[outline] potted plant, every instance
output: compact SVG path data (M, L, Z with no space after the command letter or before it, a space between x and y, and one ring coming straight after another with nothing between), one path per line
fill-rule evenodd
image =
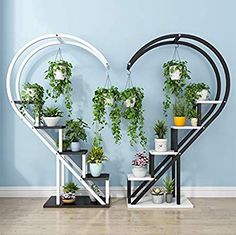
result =
M166 152L167 150L167 139L165 138L167 133L167 127L165 121L161 120L159 120L155 123L154 127L154 131L156 136L155 141L155 151L160 152Z
M100 191L98 187L94 182L91 186L92 190L99 196L100 195ZM96 202L96 201L95 197L91 194L89 194L89 195L91 202Z
M62 116L63 112L57 107L47 107L43 109L43 119L46 125L50 127L55 126L56 126L56 125Z
M139 178L144 177L146 176L147 172L147 166L149 162L149 158L145 152L139 152L135 154L135 158L132 162L133 169L132 167L132 172L134 176Z
M187 108L184 100L180 100L179 98L179 100L174 103L176 104L173 104L174 123L175 126L184 126L186 122L186 120Z
M164 181L166 196L166 202L168 203L172 203L173 199L174 185L174 179L172 180L167 177L166 177Z
M79 118L75 120L68 120L66 123L66 127L65 134L66 138L70 143L72 153L80 150L80 140L85 141L87 140L87 136L85 128L87 128L89 127L87 123L85 122L80 118Z
M147 139L145 135L144 128L144 119L143 115L144 111L143 108L143 104L144 94L143 89L137 87L133 87L125 90L121 93L121 100L124 104L125 108L123 112L122 113L122 117L126 120L128 121L128 126L127 131L131 146L133 146L137 143L138 139L140 139L140 143L143 148L146 149Z
M198 125L198 114L196 108L193 108L188 111L188 116L190 119L191 125L195 127Z
M67 204L71 204L75 202L76 198L76 193L79 189L79 187L73 182L69 182L63 186L63 191L65 193L61 195L61 196L63 203Z
M52 90L47 90L47 94L57 102L57 100L61 95L65 95L65 105L71 115L72 111L71 91L72 91L71 85L72 69L72 65L70 62L63 60L58 60L56 61L49 61L49 67L45 73L45 79L48 80Z
M154 189L153 187L151 191L152 199L153 203L156 204L162 204L164 201L164 190L160 187L154 187Z
M186 86L185 93L185 98L188 104L190 105L196 102L197 101L203 101L208 99L210 92L210 88L207 84L203 83L190 83L190 84Z
M112 125L112 133L115 140L115 143L119 143L121 139L121 132L120 128L121 118L121 112L122 108L120 104L120 94L117 87L112 86L109 88L97 88L95 92L95 94L92 101L93 101L93 109L94 121L97 122L102 125L107 125L106 116L106 108L109 107L110 109L109 117L110 117Z
M172 102L171 101L171 95L175 95L175 98L180 98L183 94L184 88L187 84L187 80L191 78L189 74L190 72L187 67L187 61L182 61L172 60L167 62L163 64L164 72L164 76L165 80L164 82L165 100L163 103L163 111L166 117L167 115L167 111L170 107Z
M23 115L24 115L24 110L27 108L29 104L33 104L33 112L35 119L35 125L38 126L40 125L40 119L42 115L44 100L44 88L40 85L36 83L32 84L28 83L25 83L21 92L21 103L20 110Z

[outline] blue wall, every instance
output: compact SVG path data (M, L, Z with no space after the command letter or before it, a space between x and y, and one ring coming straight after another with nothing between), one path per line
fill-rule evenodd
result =
M0 178L0 185L14 186L29 185L55 185L54 157L50 152L16 115L10 106L6 96L5 85L6 72L11 59L20 47L30 40L41 35L51 33L66 33L78 36L88 41L103 52L111 64L112 68L111 76L113 84L123 90L126 80L126 64L135 51L148 41L162 34L177 32L184 32L199 35L212 43L221 51L230 67L232 78L236 72L236 59L235 52L236 32L233 28L235 20L235 10L236 4L234 0L224 1L203 0L193 1L184 0L178 1L172 0L168 1L114 0L91 1L73 0L53 0L49 1L31 0L1 0L0 4L1 64L1 105ZM235 106L236 94L233 80L232 89L229 101L224 111L220 116L186 153L182 161L182 185L189 186L236 186L236 175L235 170L236 162L234 145L236 141L235 122ZM137 62L132 71L132 77L134 84L145 88L145 99L144 103L146 124L145 128L149 138L149 148L153 147L153 135L152 126L156 119L163 118L161 109L163 80L161 67L164 62L172 57L173 47L165 47L148 53ZM92 105L91 98L96 87L104 85L105 77L104 70L100 62L83 50L67 48L63 50L65 58L71 60L75 65L73 81L74 89L78 91L74 96L74 106L76 114L91 123L92 119ZM125 185L126 174L131 170L130 162L135 151L127 143L126 132L120 146L114 144L109 131L105 129L104 134L105 150L110 159L106 164L106 170L112 173L112 186ZM193 81L203 81L209 84L214 92L214 77L206 61L202 60L201 56L187 48L180 48L180 57L189 61L189 67L192 72ZM43 83L43 73L47 66L47 61L53 58L56 49L39 55L38 60L34 60L28 65L24 75L26 80ZM167 121L171 124L171 118Z

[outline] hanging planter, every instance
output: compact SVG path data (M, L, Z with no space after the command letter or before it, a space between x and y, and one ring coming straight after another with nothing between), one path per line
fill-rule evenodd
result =
M59 121L61 118L63 113L59 108L55 107L47 107L43 109L43 119L46 125L47 126L51 127L56 126Z

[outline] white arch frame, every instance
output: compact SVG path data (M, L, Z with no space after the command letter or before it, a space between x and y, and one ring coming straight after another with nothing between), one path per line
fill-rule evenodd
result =
M106 204L93 190L78 174L73 168L65 159L65 155L60 155L56 149L51 145L55 141L47 134L42 132L34 127L34 120L27 111L25 116L22 115L14 101L13 96L11 90L11 86L12 78L14 67L19 59L25 51L29 49L33 46L40 42L47 40L56 39L56 42L48 42L43 44L39 46L35 49L24 59L20 65L16 76L15 85L15 91L17 100L20 100L20 80L22 76L23 71L26 65L32 57L40 51L48 47L63 44L73 45L84 49L92 54L103 64L108 74L110 66L107 60L103 54L97 49L89 43L84 40L74 36L65 34L51 34L47 35L44 35L32 40L20 49L13 58L10 64L8 69L6 83L7 95L11 105L13 109L16 113L26 124L40 139L49 149L56 157L56 165L57 187L57 198L56 202L58 206L60 202L60 162L63 172L65 166L77 179L96 199L102 206ZM79 171L78 167L76 170ZM61 178L64 179L64 177Z

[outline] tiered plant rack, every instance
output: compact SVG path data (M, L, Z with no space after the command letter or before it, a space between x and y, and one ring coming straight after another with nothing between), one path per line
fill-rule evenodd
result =
M21 48L16 54L10 64L7 75L7 92L8 98L13 109L20 118L33 132L47 147L52 152L56 159L56 196L51 196L48 201L44 205L44 207L101 207L109 207L110 203L109 192L109 174L105 173L98 177L94 178L87 172L86 155L88 154L88 150L81 150L77 152L63 151L63 130L66 126L56 126L52 127L42 126L34 126L34 119L29 112L25 111L25 116L20 112L19 107L21 103L20 94L20 83L24 68L31 58L41 51L49 47L59 46L65 44L75 46L83 49L94 55L104 66L107 73L109 69L109 63L103 54L93 46L87 42L75 36L63 34L51 34L39 37L31 41ZM65 183L65 170L66 168L97 201L94 203L90 201L89 196L79 196L74 204L63 204L60 197L61 192L61 188ZM105 193L99 189L101 197L97 195L92 188L93 180L105 180ZM59 149L56 145L55 141L47 132L48 129L53 129L58 131L59 139ZM82 156L82 167L79 166L72 160L71 155ZM16 90L12 90L14 84ZM16 77L14 71L17 71ZM18 61L20 63L17 68Z
M132 67L137 60L149 51L165 45L180 45L188 47L198 52L208 61L214 72L216 80L216 92L214 100L198 101L196 104L199 117L197 127L189 126L178 127L173 125L171 128L171 150L161 153L154 150L149 151L150 162L149 167L149 175L143 178L136 178L130 173L127 178L127 189L128 207L131 208L176 208L192 208L193 206L187 198L181 196L181 158L186 151L219 115L226 105L230 91L230 74L226 63L223 57L215 47L205 40L195 35L183 34L169 34L157 38L149 42L136 52L127 65L127 69L130 74ZM171 176L175 181L175 188L173 195L175 198L174 202L170 204L165 203L163 204L152 204L148 195L148 193L151 188L169 170L171 170ZM131 181L140 181L141 183L132 193L131 189ZM160 155L165 157L158 166L155 166L155 157ZM178 138L178 132L186 129L188 132L179 142ZM202 105L210 105L208 111L202 116ZM224 92L221 91L222 85L222 80L224 80Z

